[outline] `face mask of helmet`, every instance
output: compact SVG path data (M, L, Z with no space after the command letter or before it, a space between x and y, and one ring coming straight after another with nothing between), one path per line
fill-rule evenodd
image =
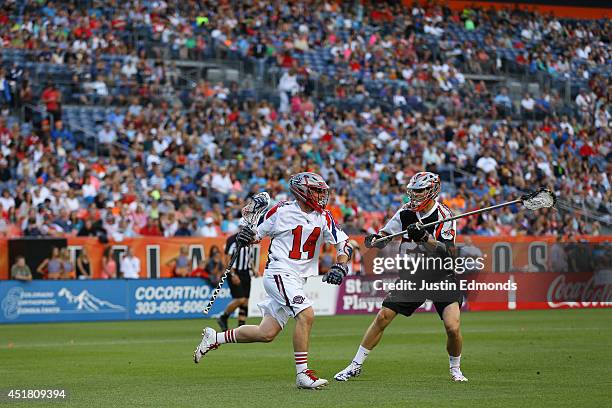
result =
M410 200L408 204L410 209L416 211L420 211L424 209L428 204L431 198L432 188L410 189L410 187L407 191L408 196Z
M320 208L324 210L326 208L329 198L329 190L327 189L323 189L310 187L310 196L312 201L318 204Z

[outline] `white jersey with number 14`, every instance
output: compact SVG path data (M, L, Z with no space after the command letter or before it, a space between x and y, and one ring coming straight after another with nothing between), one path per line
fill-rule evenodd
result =
M271 208L262 218L256 231L258 241L268 235L271 239L266 270L280 271L301 277L318 276L318 265L321 246L325 243L333 244L338 249L348 244L348 236L338 228L331 214L327 210L323 213L315 211L308 213L304 212L296 201L282 201Z

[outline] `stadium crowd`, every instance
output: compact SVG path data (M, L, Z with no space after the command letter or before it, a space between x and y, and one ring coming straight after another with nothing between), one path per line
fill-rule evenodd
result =
M230 1L216 2L146 1L48 1L27 0L4 2L0 18L3 47L45 51L39 55L40 61L83 66L101 54L126 55L142 58L158 58L203 59L223 53L276 62L283 68L296 67L296 58L315 50L323 50L327 61L340 68L379 79L410 78L417 75L415 67L436 57L455 61L475 72L499 68L498 57L508 56L533 71L544 71L554 75L589 78L600 71L608 73L610 20L567 21L526 11L466 9L459 13L434 2L405 7L399 2L360 2L356 4L330 1L262 2ZM137 74L140 68L137 62L122 73L127 79ZM306 61L301 67L306 70L318 70ZM435 41L440 49L432 49Z
M405 201L404 188L407 178L424 167L443 176L443 199L457 213L503 200L540 185L552 187L568 205L608 215L612 213L610 150L609 21L567 22L531 13L468 11L456 13L439 6L360 6L348 11L331 2L259 3L238 2L241 7L208 7L195 2L96 2L86 11L71 2L5 2L0 18L3 47L33 51L39 64L63 64L71 73L69 92L62 92L53 82L40 84L17 62L4 62L0 75L4 108L0 126L1 234L98 236L116 240L137 235L212 236L236 232L241 204L249 193L265 188L277 200L288 198L287 176L305 169L320 172L334 189L331 210L349 233L372 232ZM244 58L254 64L256 78L279 69L279 102L247 98L239 85L202 81L189 90L178 86L180 73L173 59L201 59L217 56ZM532 215L511 208L462 222L460 233L487 235L509 234L600 233L601 226L573 212L545 211ZM555 78L574 78L583 86L568 105L554 88L513 101L506 88L492 89L483 81L466 78L465 73L496 73L507 63ZM63 103L113 106L96 133L99 148L91 149L63 120ZM8 107L40 99L56 122L43 121L35 126L12 119ZM331 98L317 98L311 86L316 79L331 91ZM140 48L134 38L143 32L152 39ZM101 55L122 55L127 57L105 60ZM307 56L324 54L323 63Z

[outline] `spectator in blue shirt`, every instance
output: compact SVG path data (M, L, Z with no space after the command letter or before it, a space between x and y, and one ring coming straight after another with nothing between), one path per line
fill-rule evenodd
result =
M198 187L193 181L190 177L185 176L182 183L181 184L181 190L185 192L186 193L190 193L193 191L197 191Z
M181 177L179 173L179 170L175 168L172 172L172 173L167 176L166 177L166 185L169 186L173 186L181 182Z
M54 128L51 132L51 137L53 141L60 139L70 142L74 145L76 141L73 134L70 130L66 128L61 120L57 120L55 123Z
M116 107L114 111L107 115L107 117L106 121L116 128L120 128L123 127L123 123L125 118L125 116L122 112L120 107Z
M495 106L496 105L502 106L507 109L511 109L512 108L512 104L511 100L508 95L508 92L506 88L502 88L500 94L497 95L494 99Z
M188 221L184 220L182 220L179 224L179 228L175 231L175 236L191 236L193 232L189 229L189 225Z

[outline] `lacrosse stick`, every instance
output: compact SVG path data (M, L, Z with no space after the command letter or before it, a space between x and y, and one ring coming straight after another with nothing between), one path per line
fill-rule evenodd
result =
M270 195L266 192L262 192L253 196L247 204L241 211L245 227L253 229L270 204ZM241 247L236 247L236 248L215 289L208 304L203 311L204 314L208 314L214 303L226 279L238 257Z
M533 211L543 208L549 208L554 206L556 202L556 197L550 190L543 188L532 193L525 194L518 199L472 211L448 218L418 226L421 229L426 228L469 216L491 211L500 208L508 206L513 204L520 203L526 208ZM372 242L372 245L386 240L390 240L398 236L406 234L408 230L405 230L394 234L387 235Z

